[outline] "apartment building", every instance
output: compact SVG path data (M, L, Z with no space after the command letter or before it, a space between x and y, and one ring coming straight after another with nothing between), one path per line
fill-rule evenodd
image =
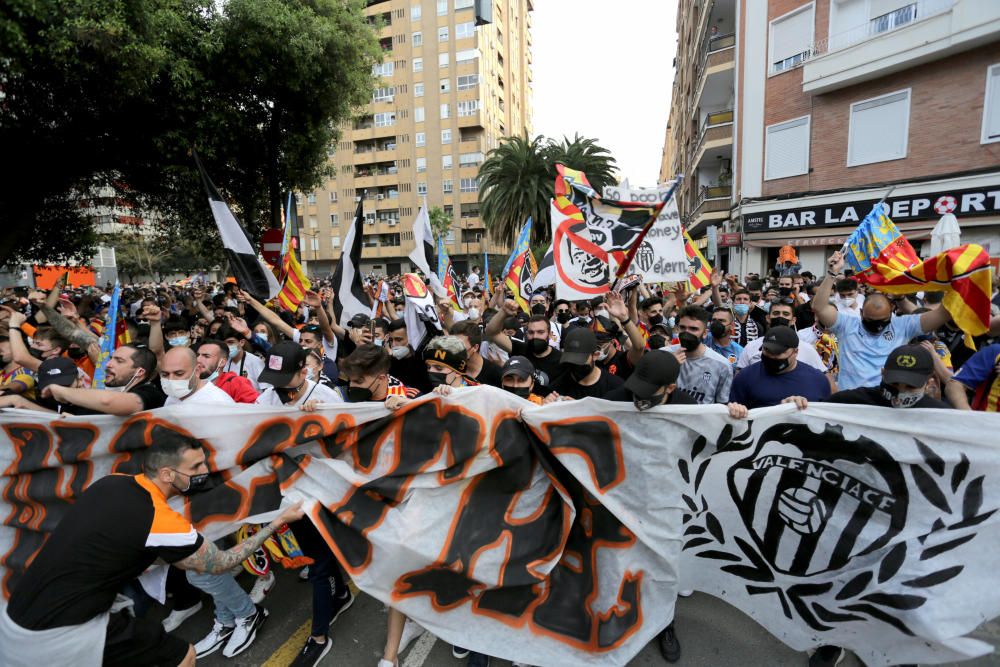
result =
M412 222L425 198L429 207L439 206L452 217L453 226L445 238L446 247L460 271L482 263L484 251L501 255L509 249L490 246L479 212L477 174L487 152L498 145L502 136L531 133L531 0L369 0L366 13L379 28L384 60L373 72L379 77L369 107L343 128L341 139L329 157L336 176L320 189L300 195L298 209L301 221L302 258L311 274L323 276L334 270L356 210L357 197L363 197L365 221L361 270L392 275L413 269L406 256L413 250Z
M694 147L674 160L679 171L696 175L701 194L721 193L725 214L711 222L740 242L723 253L722 264L734 272L763 271L773 266L779 246L794 245L805 268L817 273L876 202L887 196L891 216L916 249L925 253L931 231L944 212L957 216L966 242L980 243L994 256L1000 255L1000 3L993 0L741 0L724 2L688 2L691 14L705 13L704 22L687 17L695 27L686 43L678 20L679 39L690 48L708 46L700 58L711 61L711 26L733 24L732 116L726 121L727 104L700 91L711 90L709 67L693 83L688 116L676 101L671 120L679 144ZM697 151L706 150L723 125L725 120L731 139L731 175L723 179ZM704 203L713 197L690 197L682 208L697 236L704 233ZM729 192L709 188L729 186Z

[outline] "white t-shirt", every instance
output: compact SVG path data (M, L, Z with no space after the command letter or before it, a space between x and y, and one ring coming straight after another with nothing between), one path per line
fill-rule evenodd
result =
M325 385L306 380L306 388L298 399L290 403L284 404L273 387L266 388L258 397L255 403L259 405L297 407L310 400L315 400L321 403L343 403L343 398L338 392Z
M480 283L480 277L474 272L469 274L467 279L468 285L470 289L474 288Z
M261 391L261 386L258 380L259 375L264 369L264 363L262 359L256 355L244 352L242 360L238 361L234 359L229 360L223 368L223 372L231 372L248 379L257 391Z
M324 352L324 356L328 357L336 360L339 342L335 335L333 344L329 344L323 336L320 336L322 347ZM293 328L292 337L293 342L298 343L300 342L300 330ZM263 369L263 361L261 367Z
M181 400L171 396L167 397L164 406L178 405L196 405L219 404L234 405L235 401L224 391L211 383L204 382L202 386L192 394Z
M824 373L828 370L814 347L815 339L810 342L808 334L804 336L802 331L809 332L809 328L798 332L799 341L798 356L799 361ZM759 361L760 361L764 336L748 342L737 362L737 369L743 369Z

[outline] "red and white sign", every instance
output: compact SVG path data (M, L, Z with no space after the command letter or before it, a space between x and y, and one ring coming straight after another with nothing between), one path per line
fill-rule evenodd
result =
M283 230L276 228L270 228L265 231L261 237L260 246L261 255L265 261L272 265L277 265L280 259L281 250L283 238Z
M933 206L936 213L943 215L953 212L957 207L958 202L954 196L946 195L938 198Z

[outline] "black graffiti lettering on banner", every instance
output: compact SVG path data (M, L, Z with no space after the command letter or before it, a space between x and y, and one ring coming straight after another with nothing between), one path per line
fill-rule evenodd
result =
M328 456L334 457L339 455L345 444L343 436L355 426L353 416L339 413L332 417L333 422L329 423L319 416L312 416L293 418L284 417L262 423L247 440L248 444L239 452L236 459L238 464L246 466L279 453L289 448L314 441L320 442Z

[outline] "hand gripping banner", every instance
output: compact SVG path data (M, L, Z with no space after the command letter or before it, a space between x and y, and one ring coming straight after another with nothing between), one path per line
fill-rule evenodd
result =
M207 492L174 501L209 539L227 534L243 522L272 518L282 498L307 500L308 514L359 588L412 617L440 637L486 654L540 665L624 665L673 618L676 588L696 588L727 600L796 650L831 643L853 649L868 664L939 663L988 653L991 646L963 636L1000 613L1000 593L992 584L1000 535L1000 455L990 443L1000 424L996 415L927 411L907 412L907 432L888 429L900 413L880 408L818 405L799 413L785 406L753 411L749 421L731 421L718 406L678 406L637 413L631 405L591 399L539 407L493 388L479 387L419 400L390 415L379 403L339 406L312 413L280 408L166 408L123 419L111 417L47 419L36 413L2 411L0 453L0 553L6 595L72 500L92 481L111 472L137 473L137 453L167 428L203 439L216 482Z

